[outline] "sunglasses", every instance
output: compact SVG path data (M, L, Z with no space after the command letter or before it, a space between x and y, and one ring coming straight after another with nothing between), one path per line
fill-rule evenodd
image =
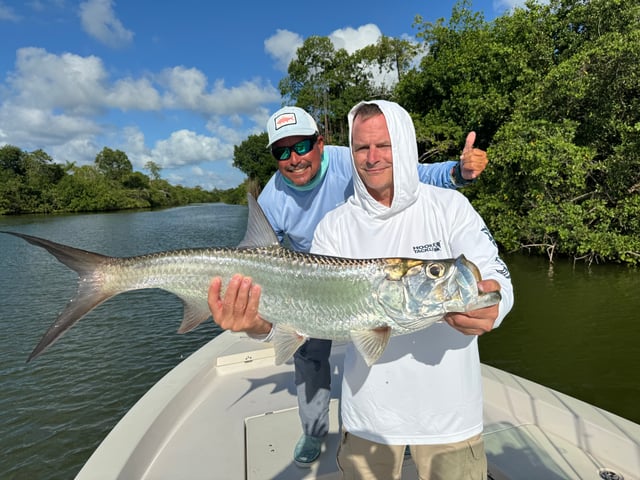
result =
M273 156L279 161L284 161L288 160L291 156L292 152L294 152L298 155L304 155L310 152L313 148L317 140L317 136L313 136L313 137L302 140L290 146L280 147L272 147L271 151Z

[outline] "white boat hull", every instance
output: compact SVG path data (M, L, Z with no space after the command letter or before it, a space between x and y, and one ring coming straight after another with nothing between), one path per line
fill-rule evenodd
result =
M332 358L333 376L332 381L331 426L324 452L312 469L301 469L292 463L292 451L301 431L297 410L292 363L276 366L272 346L254 341L243 335L225 332L197 351L165 376L137 402L99 446L76 477L80 480L118 479L214 479L218 480L313 479L340 479L335 460L335 454L339 439L338 402L344 345L334 345ZM627 480L640 478L640 425L553 390L483 364L485 439L490 474L493 479L583 479L616 478L600 475L600 471L610 471ZM417 479L412 462L407 458L403 472L403 479Z

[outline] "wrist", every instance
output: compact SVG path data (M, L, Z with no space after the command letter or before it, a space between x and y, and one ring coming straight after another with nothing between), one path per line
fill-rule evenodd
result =
M475 183L477 179L466 180L462 175L461 167L461 163L457 162L453 168L450 174L453 182L455 186L466 186Z
M248 336L256 340L264 342L270 342L275 334L275 325L265 321L265 328L260 332L255 331L253 332L247 332Z

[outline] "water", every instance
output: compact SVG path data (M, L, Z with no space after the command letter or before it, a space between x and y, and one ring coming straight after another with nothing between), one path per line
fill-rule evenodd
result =
M169 370L220 332L211 321L184 336L176 334L182 315L182 306L178 299L161 291L130 292L110 300L92 312L41 357L26 365L24 360L75 291L76 275L45 252L9 235L0 235L0 324L3 334L0 340L0 376L2 383L0 394L0 478L31 479L68 479L73 477L106 434L138 399ZM242 238L246 222L246 207L213 204L183 207L164 211L46 217L30 216L0 219L0 229L15 230L111 255L133 255L168 249L237 244Z
M107 433L127 411L164 374L220 332L210 320L185 336L175 334L181 319L181 304L175 297L160 291L131 292L114 298L92 312L41 357L26 365L25 359L75 290L76 276L47 253L14 237L0 234L0 325L4 333L0 339L0 435L0 478L23 479L71 479ZM551 276L545 258L507 256L516 289L516 306L500 328L480 338L482 361L540 382L640 423L640 386L637 373L640 369L640 297L637 293L639 271L613 265L587 267L558 261ZM19 231L111 255L133 255L168 249L236 245L244 235L246 207L211 204L187 206L168 210L87 215L0 217L0 229Z
M504 256L511 272L515 291L515 306L501 327L480 338L481 357L484 362L522 376L593 404L640 423L640 296L638 292L640 284L640 270L617 265L587 265L559 259L550 270L547 258L521 256Z

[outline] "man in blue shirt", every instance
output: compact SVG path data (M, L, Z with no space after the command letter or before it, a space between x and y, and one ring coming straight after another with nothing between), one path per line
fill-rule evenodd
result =
M344 202L353 192L353 183L350 148L326 145L314 119L303 109L296 107L283 107L272 115L267 124L269 147L278 164L278 170L269 181L257 200L281 242L288 243L293 250L309 252L315 228L325 214ZM329 423L330 380L331 376L329 360L331 340L310 339L294 354L295 378L303 433L294 450L294 462L301 467L309 467L319 457L323 440L328 433ZM209 303L214 320L223 328L262 336L267 341L271 336L271 324L265 321L257 322L260 287L251 283L251 278L235 275L229 283L224 298L220 299L221 281L219 277L212 281L209 296ZM417 166L420 182L447 188L456 188L472 183L486 167L487 157L484 151L472 148L475 134L469 134L460 161L449 161Z

